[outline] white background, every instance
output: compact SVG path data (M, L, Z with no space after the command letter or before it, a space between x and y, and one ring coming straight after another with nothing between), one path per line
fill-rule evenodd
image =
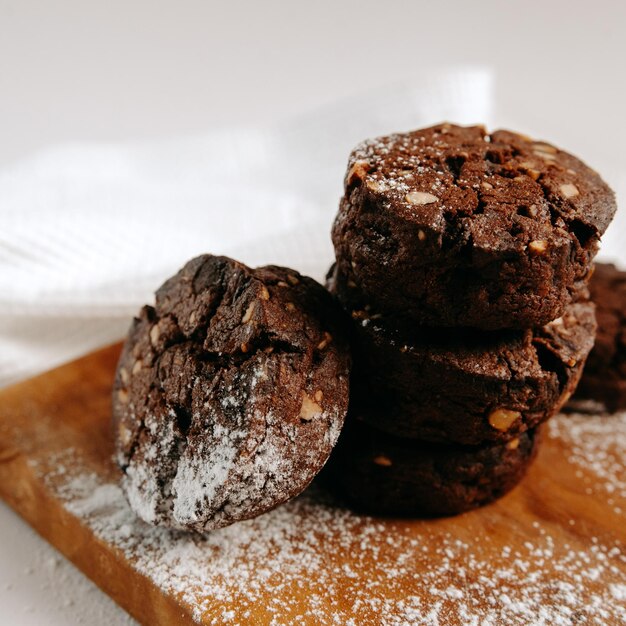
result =
M591 2L531 0L521 3L497 1L384 2L378 1L256 2L120 2L0 0L0 168L8 167L51 144L82 140L112 141L192 135L227 126L273 125L333 104L337 100L399 83L414 84L425 70L463 64L487 65L495 70L495 121L552 141L582 156L618 188L622 205L626 199L619 179L626 174L626 82L626 2L601 0ZM127 616L36 536L2 504L0 508L0 622L4 624L127 624ZM614 228L608 235L614 251L624 244L624 230Z

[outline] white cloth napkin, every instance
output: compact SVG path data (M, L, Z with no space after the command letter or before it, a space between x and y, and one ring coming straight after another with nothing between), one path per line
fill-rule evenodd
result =
M216 130L198 137L115 145L66 145L45 150L0 172L0 387L122 337L132 316L143 303L152 301L154 290L192 256L205 252L228 254L254 266L267 263L285 264L320 279L333 259L329 232L340 194L347 154L362 138L448 120L462 123L493 122L493 75L484 68L462 68L425 74L418 87L398 86L339 103L313 115L270 129L244 128Z

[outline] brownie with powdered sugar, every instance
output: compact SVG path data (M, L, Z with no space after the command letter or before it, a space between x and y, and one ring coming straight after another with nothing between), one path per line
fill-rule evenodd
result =
M587 281L600 239L616 211L615 195L598 174L577 158L550 144L508 131L487 132L483 126L464 127L442 123L430 128L363 141L350 155L341 202L332 232L337 264L337 289L352 300L358 298L380 310L403 315L409 323L435 327L470 327L488 330L539 327L561 316L580 284Z
M325 463L339 435L348 406L350 361L342 312L329 293L315 281L287 268L271 266L253 269L226 257L205 255L190 261L157 291L155 306L145 306L133 322L118 365L113 392L113 409L117 461L123 473L122 485L132 508L146 522L176 528L205 531L262 514L303 491Z

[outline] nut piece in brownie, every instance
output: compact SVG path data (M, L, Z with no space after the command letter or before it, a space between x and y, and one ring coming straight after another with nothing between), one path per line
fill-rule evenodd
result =
M322 479L351 504L364 512L393 515L454 515L486 504L502 496L518 484L535 456L539 442L538 430L528 431L504 443L492 443L479 447L467 447L427 443L395 437L379 431L350 415L336 447L322 474Z
M123 472L123 487L133 510L146 522L177 528L204 531L250 518L269 510L301 492L323 467L338 437L348 408L350 355L344 339L343 313L331 296L320 284L289 269L271 266L253 269L229 258L206 255L191 260L156 292L156 306L145 306L132 325L118 365L113 391L113 410L118 462Z
M602 403L610 412L626 408L626 272L621 271L611 264L597 263L589 285L591 296L596 306L596 314L598 326L595 344L586 363L581 380L575 395L575 399L589 399Z
M332 232L338 269L338 291L354 289L353 299L362 293L368 303L383 311L402 312L414 323L430 326L463 326L488 329L539 327L562 315L575 283L586 280L600 239L616 211L615 195L597 173L573 156L549 144L503 130L488 134L482 126L466 127L444 124L430 128L373 139L360 144L350 155L343 196Z
M585 300L568 305L561 317L538 329L489 332L467 329L438 329L400 326L395 318L376 313L370 309L350 309L353 320L352 338L354 361L351 390L351 405L365 421L380 429L401 437L475 445L490 441L505 441L543 422L560 409L573 393L580 378L585 361L593 345L596 324L593 304ZM334 284L332 276L327 285L333 290Z

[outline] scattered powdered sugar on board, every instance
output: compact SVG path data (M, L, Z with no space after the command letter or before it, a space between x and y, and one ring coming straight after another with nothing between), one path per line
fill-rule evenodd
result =
M175 595L192 607L195 620L209 624L332 624L353 626L365 624L443 626L458 624L478 626L550 625L555 626L626 624L626 550L615 538L581 538L574 533L566 544L549 521L538 520L522 531L526 538L520 541L515 512L494 506L492 518L505 527L508 545L494 539L487 517L470 514L462 517L468 532L451 532L448 520L406 522L371 518L350 513L315 486L296 499L258 518L199 536L150 527L133 515L118 485L84 469L73 450L65 459L57 459L48 478L68 511L82 519L98 538L119 549L134 566L164 591ZM548 437L565 443L571 469L597 478L585 487L613 498L615 508L626 499L626 478L623 461L626 450L626 414L611 417L557 416L548 429Z
M626 412L620 414L591 416L587 414L572 414L566 418L552 419L548 424L550 435L565 442L569 451L568 461L577 468L576 475L586 483L586 493L591 494L599 490L607 495L607 503L614 508L615 513L626 513L616 501L626 499ZM589 470L599 480L592 482L590 477L585 475L584 470Z

